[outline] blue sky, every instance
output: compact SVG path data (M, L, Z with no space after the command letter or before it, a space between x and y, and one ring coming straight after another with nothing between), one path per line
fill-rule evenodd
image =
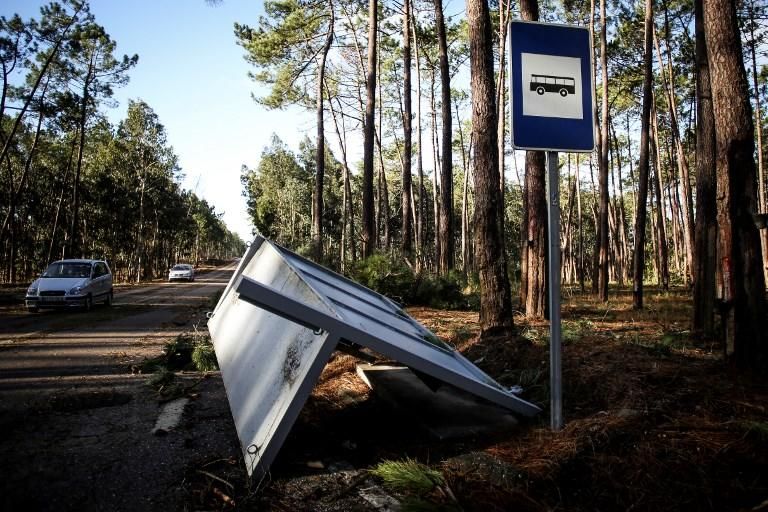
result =
M168 138L180 160L185 177L183 185L214 205L229 227L245 240L251 240L251 229L239 180L241 165L255 166L263 149L274 132L295 150L305 134L314 138L314 116L296 109L287 111L268 111L256 104L250 96L257 86L246 76L251 67L243 60L243 50L235 44L233 25L235 21L255 25L262 10L262 0L226 0L214 8L202 0L90 0L91 9L97 20L118 44L117 54L139 54L139 63L130 73L130 84L114 91L118 106L108 112L113 124L124 118L129 99L142 99L153 108L166 128ZM0 14L8 16L18 12L23 18L39 17L39 7L49 2L34 0L3 0Z

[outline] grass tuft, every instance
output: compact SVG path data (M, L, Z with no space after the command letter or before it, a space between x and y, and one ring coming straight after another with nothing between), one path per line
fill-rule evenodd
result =
M372 474L382 479L385 486L394 490L419 494L427 494L437 487L446 484L443 475L438 471L430 468L423 464L411 459L406 459L402 461L394 461L386 460L378 464L375 468L371 470Z

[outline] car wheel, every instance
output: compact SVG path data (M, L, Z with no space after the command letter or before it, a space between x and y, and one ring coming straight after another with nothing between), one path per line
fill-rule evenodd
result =
M113 290L110 290L110 291L106 298L104 303L107 307L111 307L113 303Z
M87 296L84 302L83 310L87 312L87 311L91 311L93 304L92 299L91 295Z

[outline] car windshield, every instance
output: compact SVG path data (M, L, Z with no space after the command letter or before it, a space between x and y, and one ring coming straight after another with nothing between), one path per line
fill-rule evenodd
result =
M90 277L91 271L91 264L87 263L63 262L57 262L50 265L42 275L45 278L85 278Z
M175 265L172 270L180 271L184 271L189 269L190 268L186 265Z

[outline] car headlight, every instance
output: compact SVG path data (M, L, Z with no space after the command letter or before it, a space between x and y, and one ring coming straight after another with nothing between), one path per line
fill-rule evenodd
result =
M26 294L29 296L37 295L38 289L36 286L32 285L27 289L27 290Z
M81 292L83 287L77 286L73 288L69 291L70 296L71 295L79 295Z

